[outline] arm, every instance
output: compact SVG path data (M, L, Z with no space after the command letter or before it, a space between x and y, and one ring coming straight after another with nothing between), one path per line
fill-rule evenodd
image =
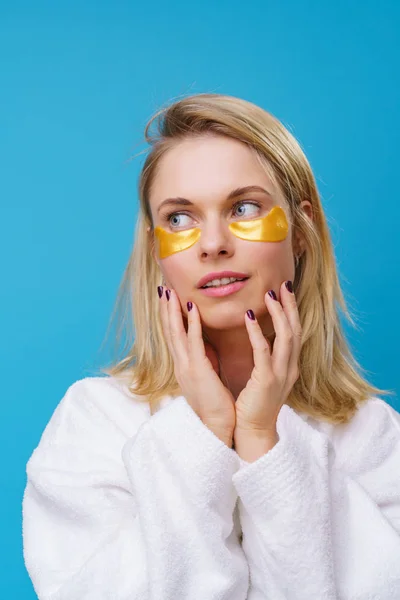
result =
M86 392L86 383L78 382L70 388L57 408L27 466L28 479L23 502L23 530L25 563L40 600L121 600L224 599L245 600L248 586L248 566L233 529L233 511L237 495L232 485L232 474L238 467L236 454L205 427L183 398L174 399L170 405L139 425L135 434L127 439Z
M124 449L124 458L137 502L149 558L149 580L153 599L171 598L226 599L245 599L248 587L248 569L244 554L233 532L233 512L238 496L232 484L232 476L238 467L237 456L204 425L182 396L173 400L169 406L156 414L143 426L140 437L127 443ZM156 564L152 559L159 551L166 559Z
M364 407L343 436L337 450L326 435L313 428L285 404L282 408L277 422L278 442L260 458L253 457L251 462L240 459L241 468L232 477L239 496L239 511L243 534L243 548L248 559L252 589L263 592L266 598L293 600L316 598L350 600L387 600L400 597L400 453L399 415L385 403L378 400Z

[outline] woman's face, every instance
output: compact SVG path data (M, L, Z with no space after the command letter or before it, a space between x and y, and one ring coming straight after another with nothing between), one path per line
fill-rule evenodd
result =
M275 186L252 151L244 143L221 136L205 136L201 138L184 140L166 154L161 161L151 192L150 203L154 225L170 233L196 228L201 230L200 238L190 247L163 258L155 256L168 287L174 289L180 300L183 312L187 314L186 301L196 302L204 327L223 330L244 326L245 311L251 308L259 320L267 327L270 322L264 298L266 291L274 289L279 299L279 290L283 281L294 278L294 264L292 244L292 230L288 205L279 189ZM230 223L265 217L274 206L279 206L285 211L289 227L287 238L278 242L252 241L239 238L227 227ZM199 279L211 272L218 272L227 270L246 274L248 279L240 290L222 297L208 297L198 286ZM250 191L228 200L228 195L234 190L249 186L259 186L268 192ZM179 197L191 202L183 205L176 201L161 205L165 200Z

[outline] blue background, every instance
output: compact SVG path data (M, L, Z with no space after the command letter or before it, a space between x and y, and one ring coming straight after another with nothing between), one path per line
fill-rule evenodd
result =
M137 206L136 184L141 160L127 160L142 148L143 125L155 110L178 96L201 92L217 92L238 96L259 104L277 116L298 137L314 169L331 230L343 289L360 329L345 328L356 357L369 372L370 381L381 387L399 391L398 344L399 199L397 190L399 129L399 52L400 2L334 2L204 1L200 4L155 1L144 3L109 1L10 2L0 3L0 79L1 315L2 413L0 443L2 462L2 545L0 591L1 598L36 598L22 559L21 505L26 476L25 465L58 402L73 381L92 374L109 359L109 349L102 344L121 277L131 250ZM398 395L387 400L400 411Z

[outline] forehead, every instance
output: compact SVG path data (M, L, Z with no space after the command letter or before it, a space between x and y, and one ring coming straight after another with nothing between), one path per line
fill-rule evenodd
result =
M189 199L193 202L199 202L223 199L235 188L253 185L258 185L265 188L277 197L279 191L272 178L253 150L241 142L223 136L209 135L198 138L188 139L179 143L165 154L158 165L157 172L151 191L150 202L152 207L155 211L164 198L178 196Z

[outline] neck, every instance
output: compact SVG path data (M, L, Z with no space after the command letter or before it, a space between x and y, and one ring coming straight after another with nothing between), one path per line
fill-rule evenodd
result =
M218 356L220 367L220 378L224 385L229 389L236 400L240 393L245 387L251 375L254 366L253 349L245 326L235 328L227 330L206 329L205 333L208 340L214 348ZM259 322L265 337L269 340L272 346L275 337L275 333L272 328L271 321Z

